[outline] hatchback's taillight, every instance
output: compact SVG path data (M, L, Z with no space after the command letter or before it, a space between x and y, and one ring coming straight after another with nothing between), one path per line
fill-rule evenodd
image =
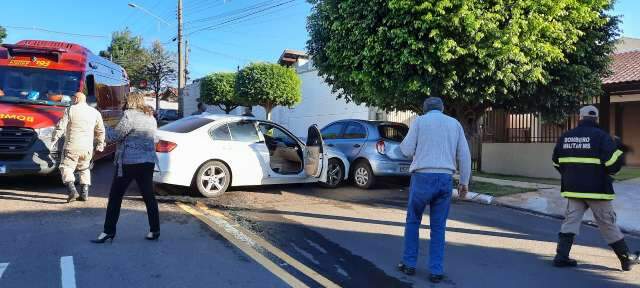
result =
M383 140L379 140L376 144L376 148L377 152L381 154L385 154L385 142Z
M156 145L156 152L161 153L168 153L174 150L177 146L177 144L169 141L161 140Z

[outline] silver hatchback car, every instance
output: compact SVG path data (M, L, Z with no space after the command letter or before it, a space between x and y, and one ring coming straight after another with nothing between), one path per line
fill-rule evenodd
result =
M402 141L407 134L409 129L405 124L392 122L357 120L342 120L331 123L320 130L326 145L337 148L346 155L352 167L350 175L355 185L363 189L370 189L376 182L376 178L384 176L410 176L409 170L412 159L399 153L399 149L395 149Z

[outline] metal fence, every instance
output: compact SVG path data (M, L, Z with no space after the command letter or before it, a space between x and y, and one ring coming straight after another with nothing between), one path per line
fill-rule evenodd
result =
M482 142L487 143L555 143L564 132L577 126L579 120L577 115L571 117L560 123L556 123L548 121L536 114L515 114L500 110L493 110L486 113L482 121Z

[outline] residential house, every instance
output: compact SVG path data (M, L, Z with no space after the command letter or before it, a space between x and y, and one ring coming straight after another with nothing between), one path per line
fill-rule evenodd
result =
M560 176L551 165L551 156L556 140L561 134L577 125L578 117L574 116L559 124L546 122L540 117L534 114L514 114L503 111L489 111L483 120L483 142L481 154L482 171L491 173L550 178L559 178ZM623 38L617 44L616 51L612 57L612 75L603 80L603 86L604 94L593 100L593 104L599 107L601 115L600 120L601 127L616 136L621 137L622 141L631 148L631 152L627 154L627 165L634 166L640 166L640 39Z

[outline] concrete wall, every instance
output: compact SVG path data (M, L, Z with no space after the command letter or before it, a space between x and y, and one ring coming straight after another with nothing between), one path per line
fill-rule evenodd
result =
M636 166L640 166L640 102L633 102L631 103L625 103L623 108L622 139L625 144L631 146L632 152L627 154L627 165Z
M272 119L273 121L286 127L297 136L306 137L309 125L316 124L321 128L331 122L343 119L370 119L370 109L363 105L357 105L353 103L348 103L343 99L336 99L336 94L332 93L330 86L324 82L324 79L318 75L316 70L310 61L301 63L297 68L298 74L302 82L302 102L292 108L284 107L276 107L272 112Z
M541 178L552 178L559 179L560 176L553 166L551 159L555 143L484 143L482 147L482 171L488 173L523 176Z
M200 98L200 82L197 80L192 83L186 86L184 90L183 102L184 116L189 116L197 110L198 99ZM252 108L252 112L256 118L261 119L266 119L266 114L263 108L257 106ZM215 114L226 114L223 110L216 106L211 105L207 105L207 112ZM241 115L245 112L243 107L239 107L230 112L230 115Z

